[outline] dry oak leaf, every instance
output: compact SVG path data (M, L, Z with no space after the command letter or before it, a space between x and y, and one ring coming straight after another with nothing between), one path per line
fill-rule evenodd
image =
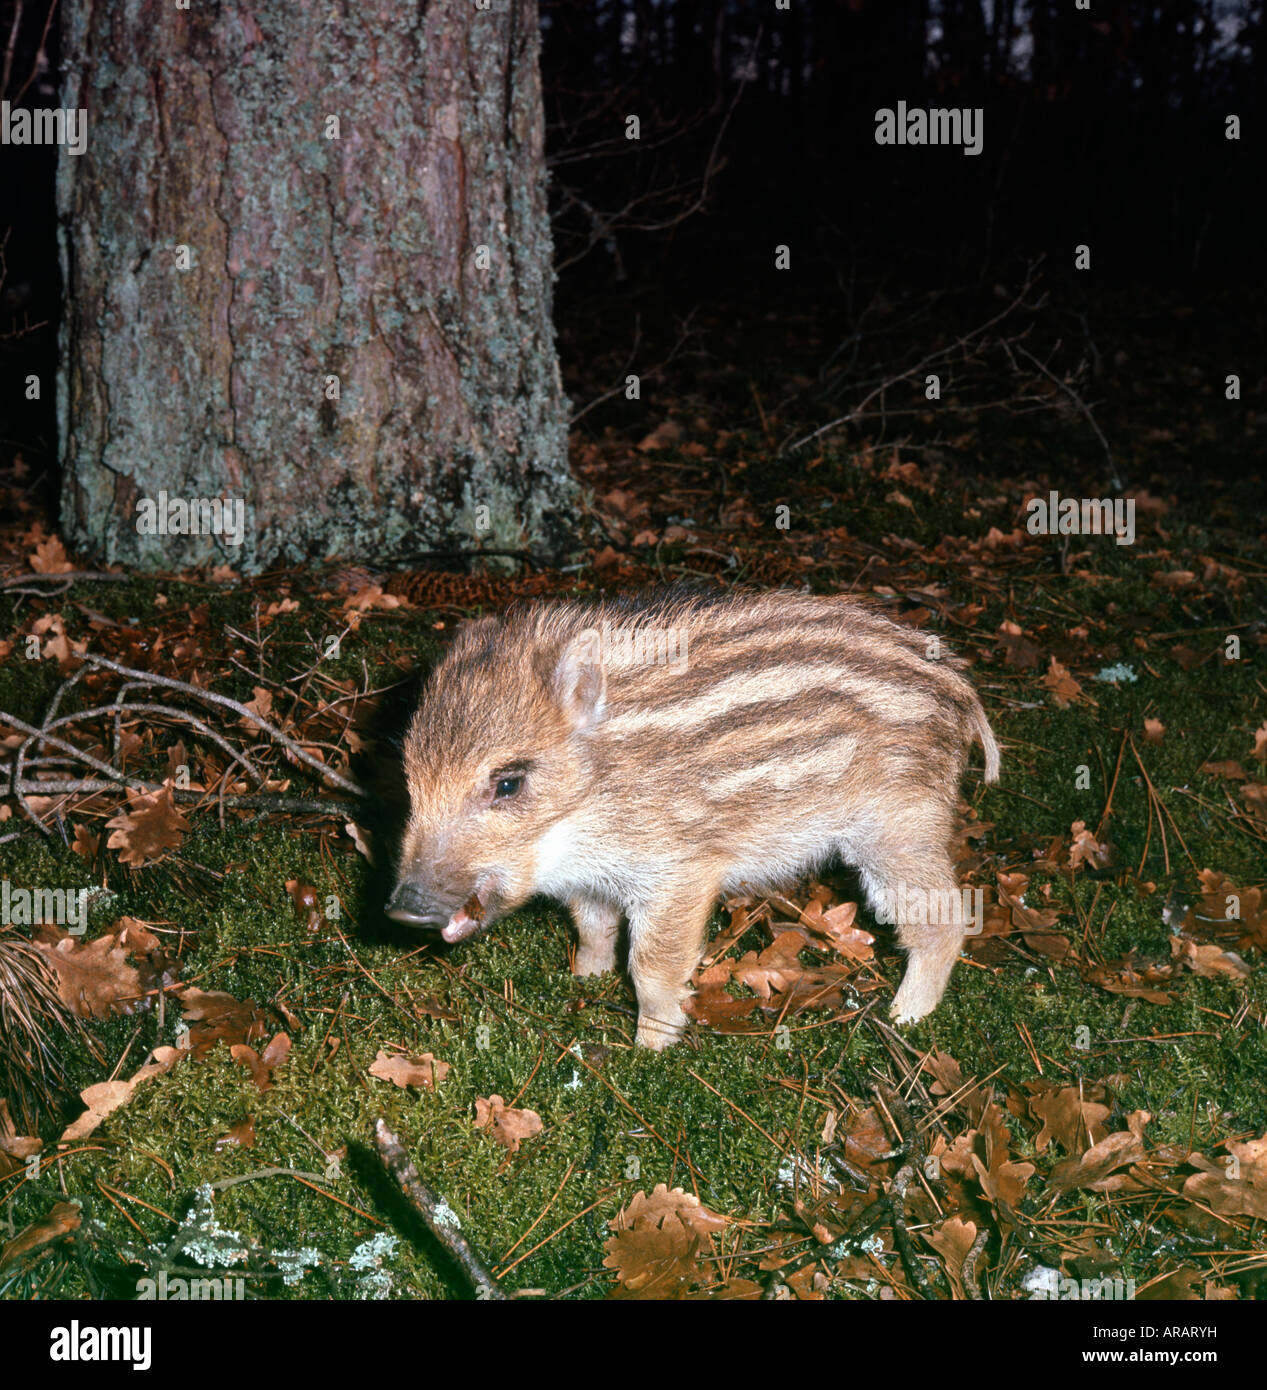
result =
M21 1170L29 1157L42 1152L43 1142L39 1137L18 1135L6 1100L0 1096L0 1181Z
M1130 1164L1144 1161L1146 1155L1142 1137L1142 1130L1152 1116L1147 1111L1134 1111L1127 1118L1128 1130L1110 1134L1090 1148L1078 1158L1067 1160L1055 1166L1049 1177L1049 1185L1060 1193L1075 1188L1108 1192L1136 1186L1130 1175L1116 1171Z
M1069 857L1070 867L1076 869L1085 865L1095 869L1105 868L1110 862L1111 853L1107 845L1099 843L1081 820L1076 820L1071 825L1072 842Z
M1105 1138L1108 1133L1104 1123L1111 1113L1110 1107L1085 1098L1078 1087L1044 1088L1028 1100L1028 1109L1033 1117L1041 1121L1043 1126L1035 1141L1036 1151L1043 1152L1054 1138L1068 1154L1079 1155ZM1043 1083L1028 1083L1035 1086Z
M854 924L858 909L857 902L845 902L825 910L818 902L811 901L800 913L800 920L814 935L822 937L840 954L854 960L865 961L874 959L874 936Z
M90 831L84 824L75 824L73 840L71 847L72 851L89 862L95 861L100 845L100 834Z
M252 1043L264 1037L269 1029L266 1017L253 1000L240 1001L230 994L218 991L202 991L192 986L186 986L179 991L179 1001L187 1033L181 1045L195 1059L204 1058L221 1040L231 1048L238 1043Z
M1005 664L1022 670L1033 669L1039 665L1041 658L1040 648L1024 636L1022 628L1010 620L1004 620L997 629L998 639L1004 650Z
M1169 655L1186 671L1194 670L1206 663L1211 658L1212 652L1208 650L1203 652L1183 642L1169 649Z
M972 1222L953 1216L941 1223L937 1229L923 1232L923 1238L940 1257L951 1283L953 1296L959 1300L966 1297L962 1279L962 1266L976 1238L978 1227Z
M61 1239L79 1227L81 1220L80 1207L73 1202L58 1201L46 1215L25 1228L0 1248L0 1271L37 1250Z
M661 1298L683 1293L687 1285L702 1278L694 1257L701 1248L712 1254L711 1234L726 1227L728 1220L704 1207L695 1196L677 1188L671 1190L659 1183L650 1196L639 1191L628 1206L608 1223L614 1234L605 1244L604 1266L615 1270L622 1285L631 1292Z
M284 885L291 898L296 915L305 925L309 932L315 933L326 923L317 890L314 885L298 880L287 880Z
M41 637L50 630L54 636L45 638L39 644L41 659L52 659L56 661L60 670L64 671L75 664L87 649L84 641L73 641L66 636L63 620L59 614L49 614L37 619L31 626L31 634Z
M1188 1161L1204 1170L1186 1179L1182 1190L1185 1195L1208 1206L1219 1215L1230 1216L1243 1215L1261 1219L1267 1216L1267 1137L1246 1142L1229 1141L1225 1146L1232 1157L1220 1164L1194 1153Z
M258 686L253 686L253 698L249 701L244 702L243 707L261 719L270 720L272 716L273 700L273 693L269 688ZM238 722L248 728L253 729L258 727L256 721L248 719L244 716L239 716Z
M659 424L638 443L637 448L640 452L648 452L670 447L682 437L682 426L672 419L666 419Z
M1250 967L1242 957L1233 951L1225 951L1213 942L1199 943L1182 934L1170 938L1171 956L1179 959L1194 973L1205 978L1222 978L1245 979L1250 973Z
M74 570L74 566L69 560L61 539L55 534L37 545L34 552L29 558L29 563L32 570L44 574L68 573Z
M1049 931L1058 922L1059 910L1052 908L1031 908L1024 903L1024 896L1029 884L1029 876L1019 873L1011 874L999 870L996 875L998 905L1007 909L1012 927L1020 931L1029 947L1060 961L1064 959L1072 952L1072 946L1065 934ZM984 935L998 930L997 914L987 907Z
M1049 659L1049 667L1041 682L1044 687L1052 693L1054 703L1061 709L1068 708L1072 701L1086 698L1079 683L1061 663L1054 656Z
M216 1152L220 1152L227 1148L235 1147L251 1148L255 1147L256 1137L253 1115L248 1115L247 1119L216 1139L214 1147Z
M1220 923L1237 932L1236 946L1254 946L1261 950L1267 950L1267 895L1259 888L1237 888L1231 879L1217 871L1201 870L1198 875L1202 885L1202 893L1199 918L1194 911L1188 914L1183 924L1185 931L1205 927L1207 934L1212 930L1212 923Z
M506 1107L502 1097L495 1094L487 1098L476 1097L476 1128L489 1130L491 1136L504 1145L512 1152L517 1152L523 1140L543 1131L543 1122L537 1113L529 1109L514 1109Z
M1200 1270L1190 1266L1181 1266L1136 1291L1135 1298L1141 1301L1203 1301L1201 1287L1204 1276Z
M120 850L120 863L141 866L158 858L165 849L178 847L191 826L173 802L173 783L170 778L165 780L161 788L153 792L127 791L130 809L117 813L106 825L112 830L106 848Z
M759 953L750 950L731 969L731 975L734 980L751 988L761 999L769 999L773 991L786 992L794 980L806 972L806 967L799 961L799 953L806 945L805 938L798 932L786 930L777 933L771 944Z
M136 1086L166 1072L186 1054L178 1048L160 1045L151 1052L151 1060L144 1065L130 1078L91 1085L81 1092L80 1097L88 1109L61 1134L61 1143L76 1141L91 1135L110 1113L128 1103Z
M353 841L357 850L371 865L374 863L371 833L352 820L344 824L345 831Z
M797 1301L825 1301L830 1282L814 1265L806 1265L788 1276L782 1283L783 1287L789 1290ZM691 1296L691 1300L720 1298L727 1299L746 1299L751 1296L743 1291L750 1281L733 1279L727 1282L722 1292L707 1291ZM765 1288L761 1285L753 1285L756 1291L751 1297L755 1299L763 1298Z
M1165 1006L1173 1003L1175 998L1173 993L1158 986L1174 979L1178 968L1172 964L1164 965L1145 961L1137 964L1133 951L1116 961L1083 970L1083 978L1108 992L1141 999L1154 1004Z
M358 615L370 609L390 610L408 606L407 600L398 595L385 593L380 585L366 584L351 594L345 601L343 605L344 612L350 615L354 613Z
M1151 576L1151 582L1156 586L1172 592L1180 591L1193 586L1196 582L1196 576L1193 571L1181 570L1154 572Z
M452 1069L450 1064L439 1060L429 1051L419 1056L403 1054L389 1054L380 1048L374 1061L369 1068L369 1074L377 1078L387 1080L402 1088L412 1086L425 1090L435 1090L445 1079Z
M932 1094L955 1098L952 1109L962 1111L968 1118L973 1128L979 1125L991 1095L973 1078L964 1076L959 1063L949 1054L935 1050L924 1060L921 1068L936 1078L929 1088Z
M152 1004L154 991L173 983L161 941L136 920L125 916L104 934L88 942L58 926L44 925L36 932L34 944L57 974L59 995L70 1011L80 1018L106 1019L118 1014L131 1014Z
M230 1052L234 1061L248 1068L257 1087L261 1092L272 1088L272 1072L287 1061L292 1042L285 1032L277 1032L262 1051L258 1053L248 1045L240 1043L231 1045Z
M984 1139L985 1161L975 1152L970 1156L983 1192L991 1204L1002 1200L1015 1209L1023 1199L1025 1186L1036 1171L1034 1164L1012 1161L1008 1156L1011 1137L1000 1107L993 1100L986 1106L980 1132Z
M747 1032L753 1012L761 1002L753 998L733 998L724 987L729 980L733 963L721 961L700 971L694 981L694 991L685 1004L686 1010L693 1019L718 1032Z
M1236 780L1244 780L1249 776L1239 761L1230 759L1216 762L1204 762L1198 769L1199 773Z
M189 772L189 750L185 745L185 739L179 737L174 743L168 746L167 753L167 776L173 780L181 774L181 769L185 770L187 777Z

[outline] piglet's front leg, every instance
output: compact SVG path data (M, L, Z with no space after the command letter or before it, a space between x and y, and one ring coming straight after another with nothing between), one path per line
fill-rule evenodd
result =
M612 904L578 895L568 901L578 935L578 948L574 957L573 973L579 977L596 975L614 969L616 962L616 950L621 914L619 909Z
M629 968L639 1004L636 1044L660 1051L678 1041L689 1021L684 1006L691 993L690 980L703 952L710 912L717 895L713 890L703 893L696 889L691 895L668 893L662 904L649 909L635 908L629 913L630 939Z

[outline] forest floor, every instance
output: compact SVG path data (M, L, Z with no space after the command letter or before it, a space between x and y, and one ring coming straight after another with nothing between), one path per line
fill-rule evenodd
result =
M113 703L129 677L80 662L86 653L187 688L132 687L121 699L171 708L59 725L66 759L27 771L37 781L95 777L83 753L165 788L152 796L55 791L0 802L5 887L89 889L87 933L21 922L0 930L0 948L30 941L55 971L66 1015L45 1020L42 1083L0 1054L0 1297L133 1297L144 1278L241 1277L248 1297L471 1297L471 1280L404 1208L374 1149L375 1121L385 1119L503 1291L525 1297L1017 1298L1071 1296L1090 1279L1122 1297L1260 1298L1267 1264L1267 905L1262 896L1267 830L1267 559L1260 472L1204 474L1201 461L1245 450L1261 424L1209 388L1190 412L1172 408L1154 385L1102 428L1132 447L1110 465L1078 399L1050 383L1037 416L968 411L934 437L920 412L779 456L796 381L732 372L704 350L663 388L673 408L596 407L572 439L592 544L567 571L378 574L364 568L84 580L13 468L3 478L17 519L0 538L0 731L10 764L29 727L62 716ZM965 882L984 891L985 919L932 1017L897 1032L885 1020L902 964L890 931L873 923L847 871L773 899L721 903L688 1039L663 1055L633 1048L634 997L623 973L574 979L567 910L539 900L456 948L418 937L382 917L402 805L389 742L456 621L515 595L586 594L687 578L858 592L967 657L1005 755L996 787L968 772L957 856ZM1134 501L1135 539L1030 533L1026 500L1050 492ZM372 803L347 805L247 715L198 702L208 689L231 698L330 769L376 787ZM192 711L267 777L261 800L240 768L179 711ZM1161 311L1122 352L1168 354L1160 324L1192 326ZM782 320L789 350L830 352ZM1103 478L1116 466L1129 486L1115 495Z

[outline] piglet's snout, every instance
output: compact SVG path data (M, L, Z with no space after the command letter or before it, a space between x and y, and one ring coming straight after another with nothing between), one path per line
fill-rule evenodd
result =
M417 882L403 878L397 885L386 906L386 915L399 923L417 927L441 929L448 925L453 910L442 905Z

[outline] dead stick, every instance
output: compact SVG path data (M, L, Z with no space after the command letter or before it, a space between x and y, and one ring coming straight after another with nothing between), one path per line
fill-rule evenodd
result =
M82 658L88 663L111 670L143 685L157 685L180 691L190 697L219 705L232 710L238 715L259 727L289 752L291 756L348 794L362 798L366 793L357 783L332 769L308 753L296 742L271 723L230 697L164 676L132 669L95 654L88 653Z
M131 577L125 574L114 574L106 572L69 571L61 573L25 573L8 578L0 582L0 589L9 590L20 584L46 582L124 582Z
M906 1162L894 1177L889 1203L895 1245L907 1274L920 1298L931 1301L935 1296L906 1227L905 1210L905 1196L907 1188L915 1176L914 1166Z
M381 1118L376 1121L375 1138L380 1157L414 1210L422 1219L433 1236L463 1270L481 1298L490 1301L510 1301L462 1235L456 1214L423 1185L416 1169L395 1135Z
M223 800L226 807L256 809L268 812L292 812L352 817L358 809L356 803L334 798L314 798L271 793L253 793L238 795L226 795ZM86 795L118 789L120 783L86 779L60 779L44 781L23 779L17 787L24 795ZM184 803L200 803L213 794L209 792L190 789L172 789L173 800ZM138 782L133 784L134 789L146 792L162 791L162 784ZM14 794L10 781L0 779L0 799Z
M984 1297L976 1276L976 1265L985 1248L989 1234L989 1227L983 1226L976 1236L963 1262L961 1276L968 1299L980 1301Z

